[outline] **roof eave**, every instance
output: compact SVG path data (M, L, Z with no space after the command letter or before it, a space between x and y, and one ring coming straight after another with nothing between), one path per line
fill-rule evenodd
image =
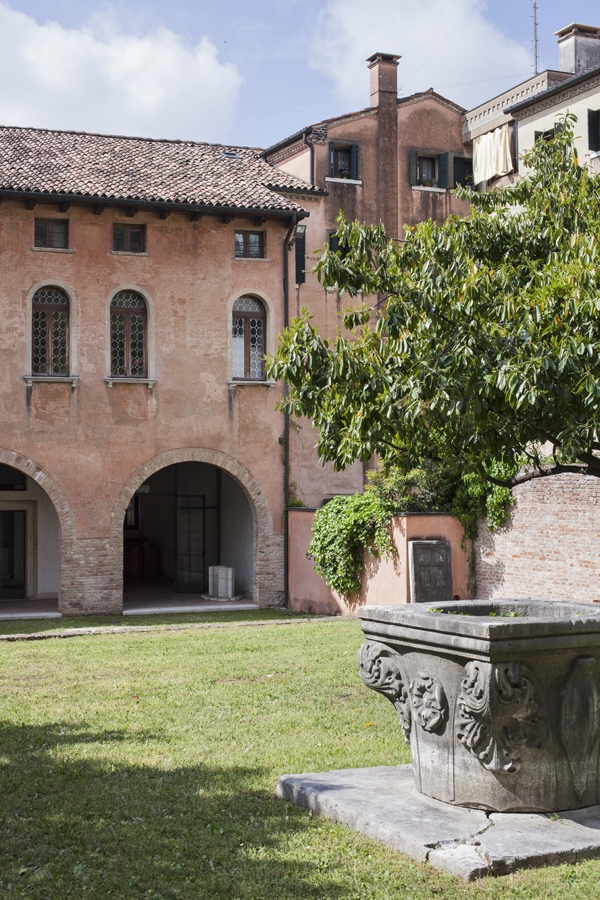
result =
M543 92L510 107L505 110L506 113L514 113L532 106L542 100L552 96L560 94L563 90L567 89L574 85L581 83L592 76L600 74L600 65L579 75L575 75L571 78Z
M68 203L73 206L101 206L126 209L134 207L139 209L160 210L168 209L174 212L191 213L206 215L214 215L265 216L278 219L286 219L295 214L299 219L308 217L310 213L302 208L290 209L280 209L262 206L252 207L244 207L228 205L199 204L112 197L54 192L30 191L7 189L0 187L0 199L8 201L32 201L49 204Z

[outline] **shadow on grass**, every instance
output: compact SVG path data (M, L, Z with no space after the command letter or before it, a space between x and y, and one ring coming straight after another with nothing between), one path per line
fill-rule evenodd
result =
M20 897L59 900L66 898L224 898L341 898L344 893L327 871L314 878L317 863L281 857L311 825L310 817L259 788L265 772L258 768L214 768L207 762L175 770L166 758L162 768L114 764L125 741L154 744L161 736L137 731L83 732L65 724L46 726L0 724L0 821L3 838L0 847L0 896L5 899Z

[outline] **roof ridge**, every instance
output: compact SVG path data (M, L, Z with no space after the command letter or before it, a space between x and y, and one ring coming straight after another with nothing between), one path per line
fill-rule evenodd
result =
M62 129L42 128L31 126L9 125L0 125L0 131L11 130L28 131L38 133L78 135L107 138L118 140L132 140L153 143L158 143L213 147L218 148L242 150L251 150L260 153L263 148L244 145L227 144L181 139L155 138L130 135L123 135L94 132L80 131L72 129Z

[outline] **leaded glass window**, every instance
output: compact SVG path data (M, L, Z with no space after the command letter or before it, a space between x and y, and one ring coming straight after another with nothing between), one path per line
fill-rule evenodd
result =
M34 294L32 308L32 375L65 376L69 374L68 348L69 342L69 301L65 292L56 286L47 286L41 288Z
M262 302L253 297L245 296L240 298L234 303L232 317L233 378L241 380L264 380L264 365L266 318L265 309Z
M117 293L111 303L111 376L118 377L147 377L146 363L146 305L142 295L129 289Z

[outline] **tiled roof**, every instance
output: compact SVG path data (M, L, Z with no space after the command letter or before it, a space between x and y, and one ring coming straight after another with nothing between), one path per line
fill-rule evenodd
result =
M305 182L266 163L259 155L260 149L235 147L182 141L159 140L15 127L0 127L0 192L43 193L95 199L99 201L122 200L167 204L173 203L219 208L284 211L296 211L302 208L288 196L283 197L276 191L285 190L323 193Z

